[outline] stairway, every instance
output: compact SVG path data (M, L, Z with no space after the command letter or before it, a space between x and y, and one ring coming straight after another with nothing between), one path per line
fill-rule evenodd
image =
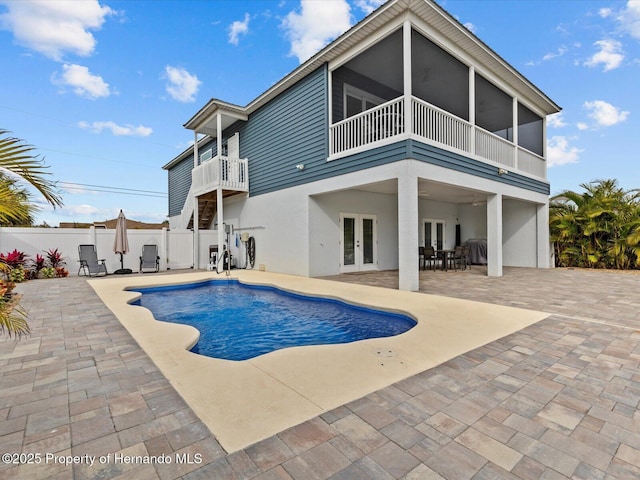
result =
M213 220L215 218L217 211L217 195L215 191L200 196L197 198L198 210L198 230L204 230L211 229ZM229 190L223 190L223 198L244 193L244 192ZM189 220L187 228L189 229L193 229L193 213Z

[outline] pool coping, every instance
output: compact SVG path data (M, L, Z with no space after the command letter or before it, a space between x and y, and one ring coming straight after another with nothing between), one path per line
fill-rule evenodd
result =
M219 360L191 353L187 349L197 341L199 334L194 327L157 321L146 308L128 304L140 295L125 289L212 280L228 278L208 271L163 275L110 277L90 280L89 284L154 362L174 387L215 436L227 452L234 452L344 404L435 366L459 355L515 332L547 317L549 313L419 293L258 271L234 270L231 277L245 283L273 286L301 294L336 298L353 304L405 313L416 319L418 324L409 331L394 337L364 340L347 344L287 348L244 361Z

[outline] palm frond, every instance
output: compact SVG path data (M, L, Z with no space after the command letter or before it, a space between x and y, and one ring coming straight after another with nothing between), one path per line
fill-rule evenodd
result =
M9 132L0 128L0 170L17 176L33 186L46 200L50 204L55 207L63 204L56 184L57 183L45 177L52 174L48 171L48 167L44 163L44 159L33 153L35 149L33 146L26 144L20 139L8 136Z

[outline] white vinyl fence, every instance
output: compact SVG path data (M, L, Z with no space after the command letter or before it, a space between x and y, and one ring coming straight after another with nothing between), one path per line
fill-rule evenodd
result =
M0 253L6 254L16 249L24 253L33 259L39 254L46 257L46 251L57 248L63 257L70 275L77 275L79 268L78 246L82 244L92 244L96 245L99 260L104 258L109 274L120 268L120 255L113 252L113 246L115 238L115 229L107 229L90 227L86 229L70 228L25 228L4 227L0 229ZM144 244L157 244L160 258L160 270L193 268L193 230L151 230L128 229L127 233L129 245L129 252L123 256L124 267L137 272L139 268L139 258ZM217 239L217 232L207 231L200 234L201 256L205 263L208 256L208 247L214 238Z

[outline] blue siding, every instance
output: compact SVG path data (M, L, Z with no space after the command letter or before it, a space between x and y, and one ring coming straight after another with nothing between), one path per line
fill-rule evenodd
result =
M417 141L408 140L407 151L408 158L413 158L417 160L473 175L479 177L484 178L536 192L548 195L550 192L550 187L548 183L541 181L510 171L508 175L502 176L497 175L497 167L451 152Z
M240 132L240 157L249 159L249 169L250 197L362 170L410 158L540 193L549 194L549 184L512 172L504 176L498 176L494 166L414 140L402 141L328 162L328 71L325 65L308 76L250 115L247 122L237 122L225 130L222 136L225 140L236 132ZM169 214L173 216L180 213L191 184L192 158L188 158L169 170ZM306 168L302 172L296 168L296 164L304 164ZM200 149L205 151L209 146Z
M236 131L240 132L240 156L249 159L249 177L250 195L257 195L282 189L309 182L316 172L326 168L326 159L328 155L328 123L327 119L328 77L326 64L252 114L247 122L239 122L225 132L231 135ZM305 164L305 171L301 172L295 168L296 164Z
M174 216L180 214L186 200L191 184L191 171L193 167L193 157L190 156L168 170L168 204L169 216Z

